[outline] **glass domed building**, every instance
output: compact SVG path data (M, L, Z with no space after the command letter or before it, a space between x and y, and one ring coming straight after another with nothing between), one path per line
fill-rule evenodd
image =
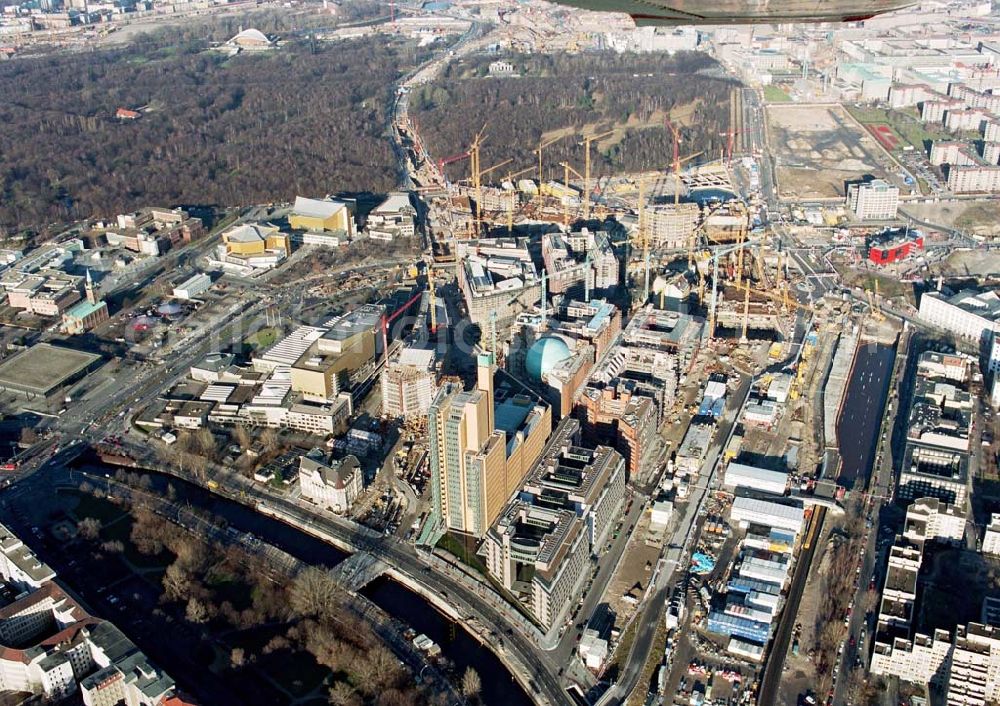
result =
M551 370L559 363L571 357L572 354L565 340L557 336L548 335L540 338L532 344L526 355L525 362L525 368L527 373L533 380L540 381L543 375Z

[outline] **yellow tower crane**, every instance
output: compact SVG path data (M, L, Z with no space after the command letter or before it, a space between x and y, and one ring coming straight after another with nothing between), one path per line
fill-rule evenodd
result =
M584 137L583 143L585 150L584 192L583 207L583 216L586 221L590 216L590 200L591 154L591 144L595 141L605 138L613 134L616 130L609 130L599 134Z
M568 132L564 134L544 140L540 138L538 148L534 151L538 158L538 186L540 190L544 179L543 168L543 150L548 147L554 144L565 137L572 134Z
M568 192L570 189L569 181L570 173L574 174L577 178L582 179L582 175L565 162L561 162L560 164L564 169L564 184ZM568 229L569 225L569 203L570 199L565 195L563 199L564 213L564 224Z
M478 234L478 228L479 218L478 214L481 201L480 149L483 141L486 126L485 122L483 126L473 139L469 149L470 165L470 176L476 199L476 204L472 215L472 219L476 226L476 233Z
M527 173L533 171L534 167L530 167L516 172L508 172L506 180L511 186L510 196L507 205L507 232L509 236L512 232L513 224L513 217L518 190L514 181L517 177Z

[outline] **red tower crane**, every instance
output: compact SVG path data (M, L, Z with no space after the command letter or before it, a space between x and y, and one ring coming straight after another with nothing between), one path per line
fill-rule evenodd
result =
M397 318L407 311L414 302L421 298L423 294L423 290L421 290L390 315L383 315L381 323L383 342L384 364L388 364L388 349L389 351L387 336L389 325Z
M749 130L735 130L731 129L717 134L721 136L727 137L727 151L726 160L727 164L731 164L733 155L736 135L749 132Z

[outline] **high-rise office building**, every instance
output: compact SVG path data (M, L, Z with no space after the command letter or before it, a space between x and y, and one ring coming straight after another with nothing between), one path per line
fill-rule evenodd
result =
M498 424L497 394L494 386L495 362L491 352L478 356L476 389L466 391L457 383L446 383L440 388L429 410L428 423L431 448L430 456L433 511L443 528L482 537L538 457L551 428L551 413L548 408L522 396L511 396L500 403Z

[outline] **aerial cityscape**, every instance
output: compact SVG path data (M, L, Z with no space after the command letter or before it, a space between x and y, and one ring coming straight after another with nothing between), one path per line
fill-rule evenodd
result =
M719 2L598 0L0 0L0 693L0 705L265 706L984 706L1000 702L1000 11L984 0Z

